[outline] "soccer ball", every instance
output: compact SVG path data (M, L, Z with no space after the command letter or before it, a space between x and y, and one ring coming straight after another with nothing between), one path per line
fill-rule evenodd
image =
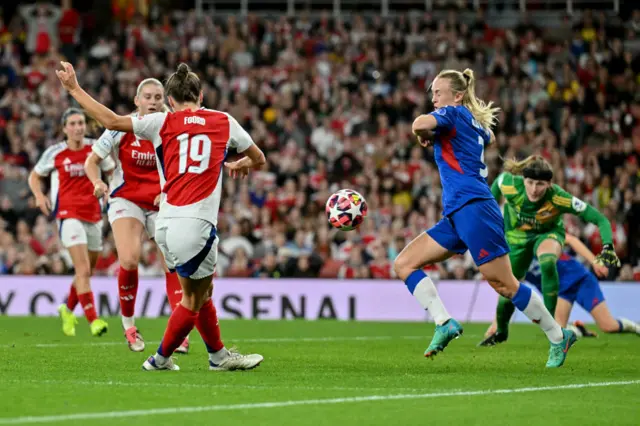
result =
M364 220L367 214L368 209L366 201L362 195L355 191L350 189L341 189L330 196L327 201L325 210L330 224L334 227L343 231L348 231L356 229Z

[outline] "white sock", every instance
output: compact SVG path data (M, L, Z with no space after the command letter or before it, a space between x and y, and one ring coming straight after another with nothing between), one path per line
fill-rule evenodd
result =
M629 332L633 333L640 334L640 325L630 320L624 318L620 318L619 321L622 326L622 332Z
M132 317L128 317L122 316L122 322L123 326L125 329L126 330L134 326L135 325L135 321L133 315Z
M229 356L229 352L224 346L222 349L216 352L212 353L209 354L209 358L211 362L217 365Z
M436 288L430 277L425 275L416 286L413 292L414 296L425 310L427 310L433 318L436 324L441 325L451 318L440 298Z
M563 338L562 328L558 324L546 308L541 297L536 293L529 290L530 298L528 303L522 311L527 317L535 323L537 323L547 336L551 343L556 344L562 342ZM520 284L522 288L525 284Z

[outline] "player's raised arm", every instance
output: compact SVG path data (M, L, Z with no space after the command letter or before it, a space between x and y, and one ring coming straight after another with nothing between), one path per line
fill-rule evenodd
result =
M127 132L133 132L133 126L131 116L120 116L94 99L79 86L73 66L70 63L61 61L63 70L56 70L56 74L63 86L85 110L89 115L93 117L105 127L111 130L117 130Z
M553 204L559 207L561 211L574 214L587 222L595 224L599 230L603 244L603 248L600 254L596 258L596 263L605 266L615 266L619 267L621 264L615 252L613 244L613 237L611 225L608 219L595 208L560 188L561 187L555 185L556 192L552 200Z

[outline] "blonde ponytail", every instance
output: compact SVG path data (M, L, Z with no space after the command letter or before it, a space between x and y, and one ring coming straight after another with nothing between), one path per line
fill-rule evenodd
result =
M463 76L467 83L467 88L463 96L462 104L468 108L476 120L484 127L488 129L495 125L497 122L497 114L501 109L493 106L493 102L485 103L484 101L478 98L475 93L475 79L473 71L468 68L463 71Z
M530 164L533 160L533 155L523 160L519 161L515 159L506 159L504 162L503 169L507 172L516 175L520 175L526 166Z
M462 72L455 70L444 70L438 74L438 78L445 78L449 79L451 88L454 92L463 93L462 105L466 106L472 114L477 122L485 128L489 129L497 123L497 114L501 109L493 106L493 102L486 103L475 95L475 84L476 82L473 70L467 68Z

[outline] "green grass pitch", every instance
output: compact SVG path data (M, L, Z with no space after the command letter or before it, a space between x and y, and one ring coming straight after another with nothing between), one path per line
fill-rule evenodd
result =
M137 324L148 343L144 353L130 353L122 336L119 318L109 318L110 332L100 338L91 337L84 318L79 318L76 338L63 337L58 318L32 318L0 317L0 424L130 425L221 424L263 425L545 425L640 425L640 338L634 335L609 335L577 341L563 368L552 370L544 368L549 347L543 334L533 325L514 325L509 342L494 348L476 348L487 325L467 324L463 335L432 361L422 356L433 331L433 324L327 322L222 321L224 343L245 352L257 352L266 356L262 366L250 372L208 372L206 352L196 331L191 334L191 354L176 357L180 372L143 372L140 364L155 351L167 319L139 320Z

